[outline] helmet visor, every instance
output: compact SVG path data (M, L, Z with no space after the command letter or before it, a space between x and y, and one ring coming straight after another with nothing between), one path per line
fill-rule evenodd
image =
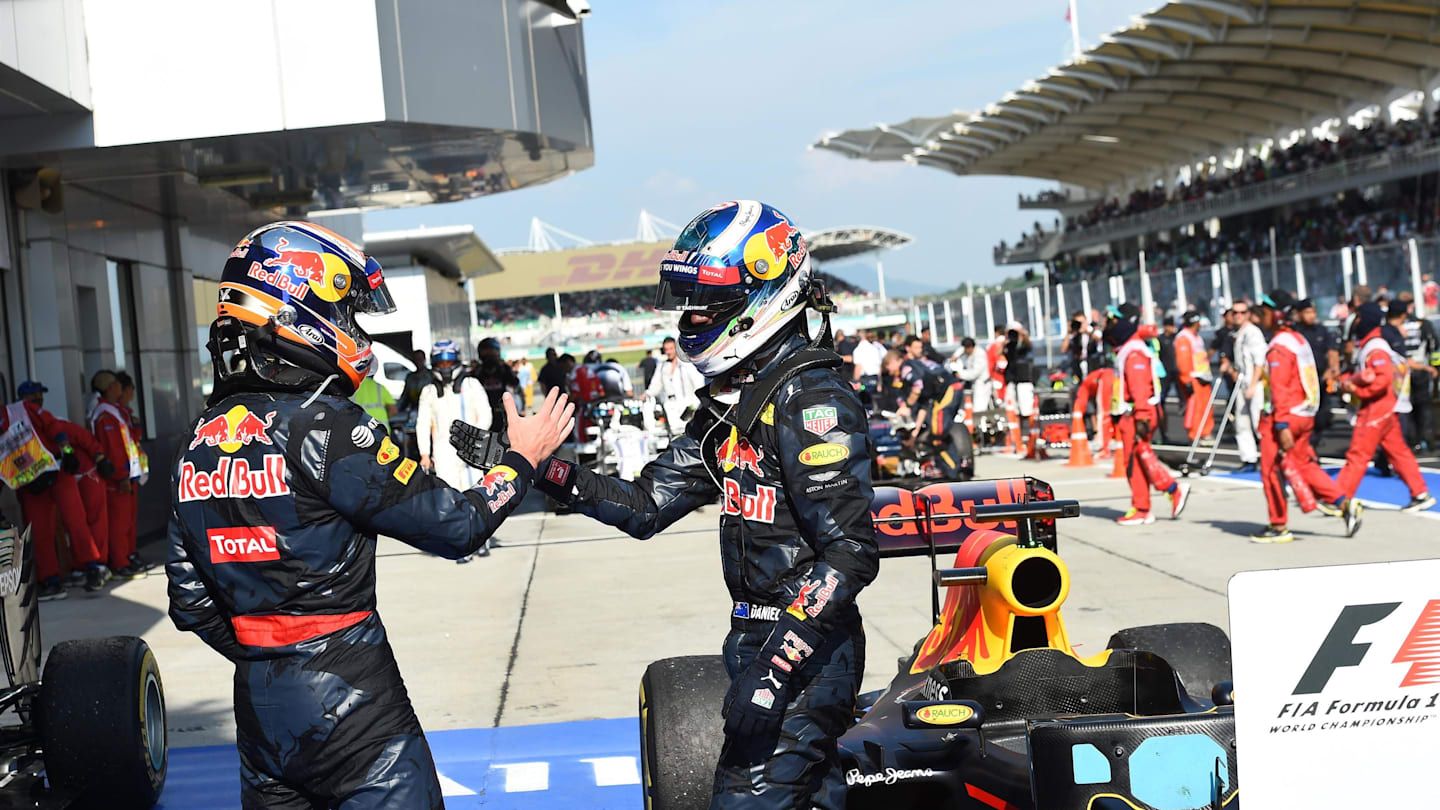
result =
M359 290L356 300L356 310L370 315L381 315L396 312L396 306L385 282L380 264L373 257L367 257L364 271L368 287Z
M662 262L660 277L654 308L664 311L726 311L744 303L748 295L740 283L741 267L698 265L676 262Z

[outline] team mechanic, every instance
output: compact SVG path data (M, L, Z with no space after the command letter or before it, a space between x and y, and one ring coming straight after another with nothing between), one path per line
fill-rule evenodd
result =
M830 309L822 288L814 283L805 240L783 213L755 201L720 204L691 220L661 264L656 308L681 312L678 331L681 351L711 383L687 432L632 482L606 477L553 458L537 469L536 485L584 513L642 539L656 534L685 515L723 495L720 528L724 579L734 601L731 630L722 649L732 684L723 709L726 739L716 773L711 808L844 807L844 786L835 741L851 722L864 662L864 637L855 596L877 573L878 555L869 514L871 449L866 416L830 345L828 319L814 342L807 337L806 308Z
M178 628L191 631L235 664L234 691L243 808L440 808L444 805L430 752L375 609L375 535L382 534L453 559L476 551L524 497L536 462L558 448L572 409L552 394L535 418L518 419L508 394L510 451L476 488L459 493L406 459L377 422L347 399L374 363L368 336L355 321L354 312L383 313L395 310L378 264L341 236L308 223L284 222L261 227L239 243L224 266L208 346L214 362L214 393L173 469L173 511L169 529L170 616Z

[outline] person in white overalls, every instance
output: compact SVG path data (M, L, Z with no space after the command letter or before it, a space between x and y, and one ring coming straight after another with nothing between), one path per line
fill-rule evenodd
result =
M461 460L449 441L451 424L457 420L488 430L492 423L492 413L488 397L479 380L472 376L462 375L459 348L455 341L443 340L434 344L430 355L432 382L421 389L416 416L416 439L421 465L455 489L463 491L476 485L483 476L483 471L470 467ZM482 546L478 556L488 555L488 546ZM457 561L468 562L468 557Z

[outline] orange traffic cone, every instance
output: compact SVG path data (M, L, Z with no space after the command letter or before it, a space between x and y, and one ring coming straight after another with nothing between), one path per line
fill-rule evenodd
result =
M1036 425L1036 417L1031 417L1031 424L1027 437L1026 459L1037 460L1044 460L1050 457L1042 439L1042 435Z
M1069 458L1066 466L1075 467L1087 467L1093 464L1088 437L1085 430L1083 413L1075 411L1072 415L1072 424L1070 436L1070 447Z

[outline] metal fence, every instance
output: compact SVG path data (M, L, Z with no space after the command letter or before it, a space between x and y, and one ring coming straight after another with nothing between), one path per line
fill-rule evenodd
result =
M1108 305L1129 302L1141 308L1148 322L1158 315L1172 318L1192 308L1213 324L1219 323L1222 312L1237 300L1255 301L1262 292L1281 287L1314 300L1322 321L1330 319L1337 303L1348 300L1355 286L1367 285L1373 293L1411 291L1416 299L1416 312L1422 317L1437 315L1427 311L1421 278L1440 269L1440 236L1368 246L1352 246L1336 251L1284 255L1252 260L1234 259L1199 268L1146 268L1143 274L1137 270L1113 276L1045 285L1042 280L1023 288L987 294L946 296L910 305L911 324L931 326L935 342L949 345L967 335L983 339L1015 319L1024 325L1038 345L1053 340L1057 347L1070 313L1080 310L1102 313Z

